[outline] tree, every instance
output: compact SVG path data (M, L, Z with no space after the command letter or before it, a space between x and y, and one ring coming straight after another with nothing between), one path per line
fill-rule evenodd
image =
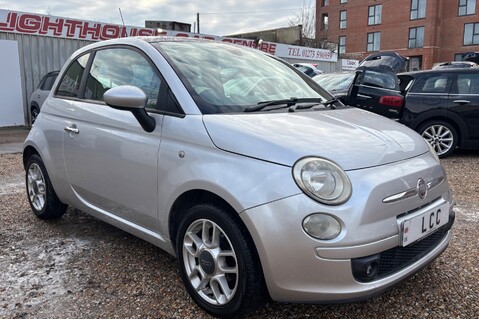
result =
M311 0L303 0L302 8L298 11L294 17L289 19L289 25L291 26L302 25L302 32L303 44L311 47L315 40L316 26L316 9L315 5L311 3Z

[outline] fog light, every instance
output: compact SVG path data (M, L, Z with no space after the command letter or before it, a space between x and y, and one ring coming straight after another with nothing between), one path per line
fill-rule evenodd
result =
M324 214L314 214L306 217L303 221L303 228L306 233L311 236L318 239L325 240L330 240L336 238L340 234L341 230L341 226L338 220L330 215Z

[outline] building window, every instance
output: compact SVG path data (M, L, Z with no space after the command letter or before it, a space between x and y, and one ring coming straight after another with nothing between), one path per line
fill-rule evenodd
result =
M409 35L408 48L420 48L424 47L424 27L417 27L413 28L409 28Z
M471 15L475 14L476 0L459 0L459 10L458 15L461 16L467 15Z
M463 61L463 53L457 53L459 54L455 54L454 57L454 61Z
M467 23L469 24L465 24L464 33L464 44L465 46L470 45L478 45L479 43L479 23Z
M340 0L340 3L343 4L347 3L349 1L345 0Z
M346 52L346 36L340 36L339 39L339 54L345 54Z
M321 30L327 31L329 28L329 21L328 14L326 13L324 14L322 14L321 23Z
M374 25L381 24L382 9L382 5L372 5L374 6L369 6L368 23L368 25Z
M426 0L411 0L411 7L410 18L411 20L425 18L426 14Z
M346 29L347 24L346 20L347 18L347 12L346 10L342 10L341 12L340 10L340 29Z
M368 33L367 36L367 50L368 52L373 51L379 51L380 49L380 32L375 32L373 33Z
M324 7L329 5L329 0L322 0L321 2L321 6Z

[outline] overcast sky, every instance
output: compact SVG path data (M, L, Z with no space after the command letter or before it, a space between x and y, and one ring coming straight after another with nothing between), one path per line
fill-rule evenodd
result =
M303 4L302 0L293 1L281 0L258 0L254 1L238 0L202 0L198 1L190 0L73 0L0 0L0 9L46 14L83 20L90 20L109 23L122 24L118 8L120 8L126 25L137 26L144 26L144 20L160 20L184 22L193 25L196 20L196 13L200 12L200 33L216 35L226 35L289 26L289 21L300 13ZM305 0L306 6L310 3L314 5L314 1Z

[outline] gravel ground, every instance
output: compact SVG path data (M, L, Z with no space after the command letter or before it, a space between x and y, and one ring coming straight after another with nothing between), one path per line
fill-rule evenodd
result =
M72 208L68 209L67 214L61 220L46 222L35 218L29 207L24 190L24 175L20 154L0 155L0 270L0 318L209 318L190 298L179 278L175 259L158 248ZM479 311L479 244L479 151L463 151L443 161L455 197L457 217L450 246L443 255L422 271L384 295L371 300L353 304L335 305L307 305L283 304L271 302L249 317L254 318L477 318Z

